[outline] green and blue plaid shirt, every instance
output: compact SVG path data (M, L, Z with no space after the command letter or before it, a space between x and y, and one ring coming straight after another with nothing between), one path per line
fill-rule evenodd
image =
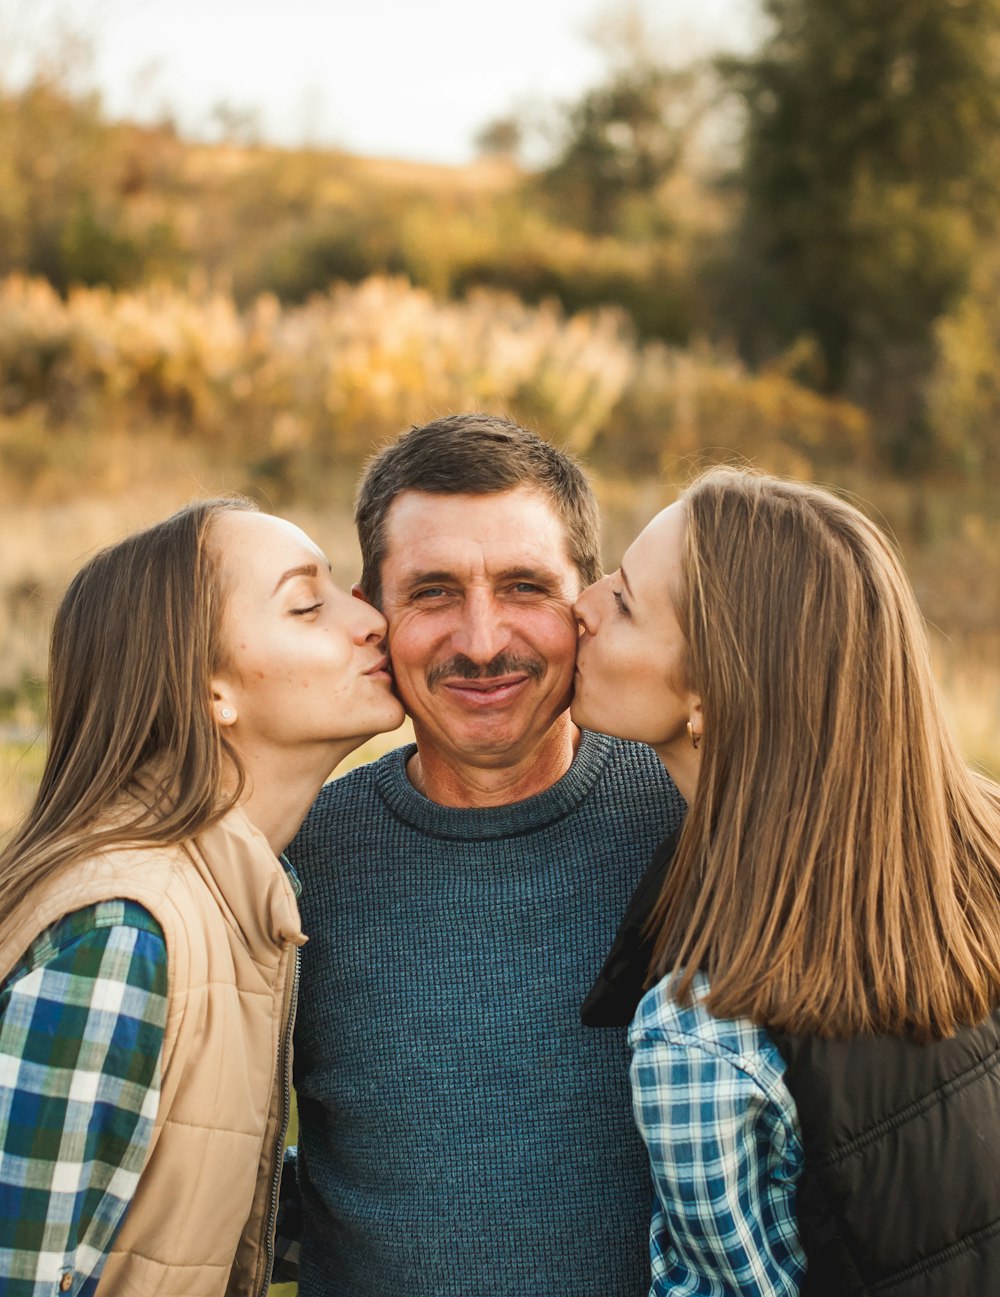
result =
M162 931L147 911L132 902L108 901L69 914L37 938L0 990L0 1289L6 1297L45 1297L62 1292L88 1297L95 1291L109 1249L134 1192L146 1156L159 1101L161 1054L167 1010L167 956Z

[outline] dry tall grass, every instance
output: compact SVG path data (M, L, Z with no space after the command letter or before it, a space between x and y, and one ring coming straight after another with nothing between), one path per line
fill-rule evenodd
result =
M441 302L404 280L376 278L285 308L267 295L242 312L229 294L207 289L188 293L163 285L116 293L103 289L77 289L63 300L45 282L14 276L0 283L0 413L5 419L1 447L8 473L31 493L58 460L59 435L73 428L102 436L113 430L141 439L155 423L252 464L254 457L278 457L286 467L306 453L327 463L337 456L356 459L377 438L439 411L507 406L531 413L547 433L585 454L597 447L624 471L721 446L801 470L863 458L868 428L863 413L845 403L823 400L776 371L752 376L732 359L705 349L686 352L636 342L626 316L613 308L567 316L553 303L530 307L508 294L478 289L461 302Z
M345 581L356 573L353 535L344 520L359 462L377 442L406 426L448 411L479 408L510 412L600 463L604 475L628 480L628 500L658 496L658 483L680 463L721 446L783 471L808 474L816 464L849 463L863 454L864 420L858 411L819 399L780 375L751 375L723 357L637 345L622 314L611 310L565 317L554 304L530 307L503 293L476 292L462 302L440 302L402 280L374 279L287 309L266 296L241 313L230 295L206 289L188 294L164 285L127 292L80 288L63 299L45 282L13 276L0 283L0 686L15 690L25 676L39 676L51 607L72 570L95 548L195 497L227 490L247 490L314 529Z
M233 490L248 491L304 526L328 550L339 580L349 586L359 568L349 500L360 461L382 438L447 411L475 408L509 412L584 455L594 467L606 521L606 557L611 562L696 463L719 457L748 459L766 469L852 488L899 535L925 611L951 639L939 652L960 735L971 757L1000 770L1000 688L996 650L1000 627L1000 520L990 492L973 496L872 475L867 453L871 430L862 411L808 392L782 372L750 373L723 354L637 343L625 317L613 309L567 316L554 305L529 306L505 293L476 291L462 301L441 302L402 279L375 278L288 308L265 296L243 311L227 291L153 286L126 292L79 288L63 299L43 282L14 276L0 282L0 718L22 735L39 723L38 699L51 614L69 575L93 550L197 497ZM33 777L31 761L15 752L0 769L11 819Z

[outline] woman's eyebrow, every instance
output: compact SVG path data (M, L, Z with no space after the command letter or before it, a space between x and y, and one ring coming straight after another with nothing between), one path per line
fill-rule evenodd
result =
M318 568L315 563L298 566L289 569L282 574L278 580L272 592L273 597L285 582L299 576L306 576L315 578L318 574Z

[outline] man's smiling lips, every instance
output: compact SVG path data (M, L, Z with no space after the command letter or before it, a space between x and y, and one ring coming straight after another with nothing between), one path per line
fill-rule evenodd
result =
M497 677L472 679L454 678L440 682L439 688L466 705L479 708L502 706L518 696L531 677L523 672Z

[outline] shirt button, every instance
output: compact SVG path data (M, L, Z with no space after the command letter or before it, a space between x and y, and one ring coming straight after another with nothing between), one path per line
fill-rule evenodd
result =
M71 1289L73 1282L73 1276L72 1272L67 1272L62 1275L59 1284L59 1289L63 1292L67 1292Z

